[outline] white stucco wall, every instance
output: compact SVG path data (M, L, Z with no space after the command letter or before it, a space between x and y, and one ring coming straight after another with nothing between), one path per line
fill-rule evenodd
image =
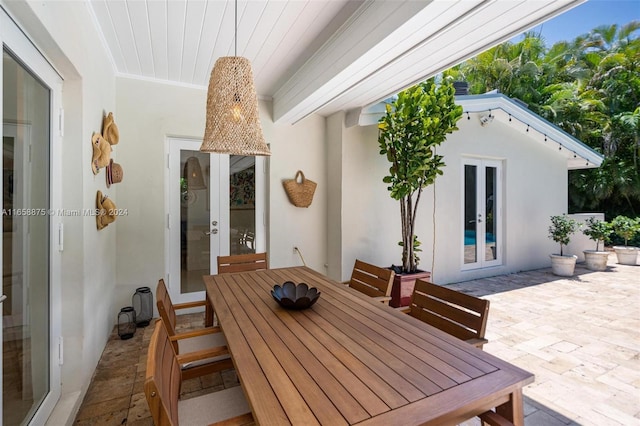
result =
M435 256L433 257L434 227L433 222L434 186L429 187L423 192L420 204L416 232L422 244L420 268L433 271L433 281L442 284L550 266L548 255L556 248L547 235L550 215L567 213L567 177L566 160L550 149L528 139L507 124L496 122L483 128L477 120L467 120L465 115L458 123L460 130L451 135L445 143L438 148L438 153L444 155L444 175L438 178L435 185ZM343 251L342 278L348 277L355 257L383 266L400 263L400 247L396 244L400 239L399 204L390 198L382 179L389 167L385 158L379 155L376 126L347 128L344 134L342 217ZM498 160L502 162L503 208L502 244L505 248L502 266L462 271L462 189L463 157Z
M118 219L117 236L118 247L117 252L116 301L118 307L129 304L136 287L149 285L154 291L158 279L165 276L165 225L166 221L164 175L166 165L165 140L167 136L202 138L204 130L206 91L195 88L168 85L125 78L117 78L117 110L116 121L119 127L121 140L115 160L123 166L124 181L111 187L117 189L117 207L128 209L128 215ZM302 264L292 247L297 246L302 252L308 265L323 273L326 260L326 179L325 164L324 117L311 116L294 125L276 125L271 121L270 102L260 100L260 113L265 138L270 145L272 155L268 161L268 197L267 215L268 235L267 248L272 268ZM318 184L312 205L308 208L297 208L289 203L281 183L283 179L293 178L298 169L302 169L306 176Z

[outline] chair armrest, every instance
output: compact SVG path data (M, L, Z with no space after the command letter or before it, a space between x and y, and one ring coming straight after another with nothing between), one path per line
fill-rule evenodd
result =
M175 341L188 338L196 337L209 334L220 333L221 331L220 327L211 327L207 328L190 331L187 331L182 333L178 333L174 336L170 336L170 341Z
M210 424L209 426L244 426L255 425L255 422L252 413L247 413L228 419L222 420L218 422Z
M198 307L202 306L206 306L209 304L207 300L201 300L203 301L198 301L182 303L178 304L173 304L174 309L184 309Z
M491 426L514 426L512 422L509 421L495 412L490 410L481 414L478 416L481 420L482 424L487 424Z
M211 358L218 357L229 354L227 346L220 346L183 354L176 355L176 358L181 365Z
M391 298L390 296L380 296L376 297L372 297L373 300L383 303L387 305L388 305Z
M472 338L464 341L466 342L481 349L484 344L488 343L488 340L484 338Z

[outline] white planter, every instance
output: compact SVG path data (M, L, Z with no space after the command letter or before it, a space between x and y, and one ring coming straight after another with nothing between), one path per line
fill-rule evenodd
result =
M609 253L605 251L584 250L585 262L587 269L594 271L605 271L606 269L608 257Z
M628 265L636 265L639 249L638 247L622 246L614 246L614 250L615 250L618 261L619 264Z
M564 256L554 254L550 255L551 260L552 272L555 275L568 277L573 276L575 266L577 259L577 255L562 255Z

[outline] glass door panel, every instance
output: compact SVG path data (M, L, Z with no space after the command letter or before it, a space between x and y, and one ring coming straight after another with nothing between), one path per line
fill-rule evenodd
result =
M3 52L3 133L2 142L3 164L3 196L2 249L3 293L6 297L2 305L3 321L2 335L3 339L2 425L27 424L50 392L50 234L49 201L51 96L49 90L5 48Z
M242 156L232 155L229 159L229 233L230 237L229 254L233 255L251 253L256 253L255 243L256 229L256 208L255 204L256 188L255 157L249 156Z
M466 164L464 167L464 233L463 241L464 247L464 264L477 263L478 244L477 233L477 219L478 211L476 190L477 186L477 166Z
M485 261L493 261L497 259L496 224L494 202L496 196L497 174L497 167L485 167L485 191L484 196L485 200Z

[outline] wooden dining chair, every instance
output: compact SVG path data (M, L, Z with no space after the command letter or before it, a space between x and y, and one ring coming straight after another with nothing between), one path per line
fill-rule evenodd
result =
M260 270L269 269L268 257L266 252L255 253L226 256L218 256L217 261L218 273L240 272Z
M416 280L416 282L409 307L405 311L410 315L471 344L481 349L488 340L484 338L489 308L489 301L466 294L422 280Z
M255 424L252 415L241 386L226 389L184 400L179 399L181 385L185 378L180 365L186 360L183 355L176 355L166 330L161 321L157 321L149 345L144 387L145 396L155 425L165 425L178 426L182 424L187 426L210 425L242 425Z
M362 293L388 305L391 299L390 295L395 274L392 270L376 266L356 259L348 286Z
M188 308L202 306L201 302L196 302L180 304L173 304L170 297L163 279L160 279L156 291L157 307L168 336L177 354L203 353L212 348L224 348L224 350L208 358L203 358L184 363L182 367L187 378L215 371L221 366L227 368L233 368L226 346L226 340L219 327L208 327L177 333L176 328L177 317L176 309ZM204 306L211 306L208 302Z

